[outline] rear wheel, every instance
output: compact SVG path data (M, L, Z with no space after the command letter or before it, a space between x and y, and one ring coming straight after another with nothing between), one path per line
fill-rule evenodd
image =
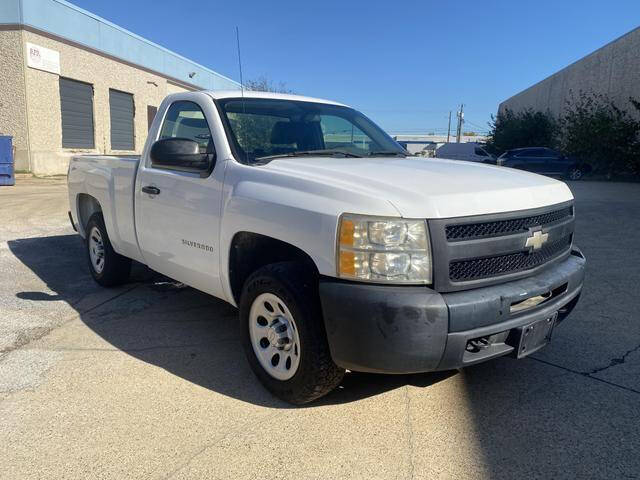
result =
M101 213L96 213L92 215L87 223L86 230L87 234L86 239L87 257L90 271L95 281L101 285L107 287L119 285L126 282L129 277L131 266L131 260L115 252L113 249L106 230L103 217Z
M331 358L317 293L317 281L302 265L291 262L284 262L266 266L255 272L245 283L240 303L240 316L243 344L248 361L255 374L264 386L277 397L294 404L308 403L328 393L336 387L343 378L344 370L335 365Z

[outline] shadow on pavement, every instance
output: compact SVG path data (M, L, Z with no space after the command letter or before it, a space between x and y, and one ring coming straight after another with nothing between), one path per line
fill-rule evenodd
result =
M465 369L461 374L468 409L472 414L470 432L481 449L489 478L640 478L640 388L637 350L640 340L640 325L637 314L640 304L638 294L640 251L637 247L640 236L640 186L632 184L573 182L570 186L576 198L576 243L585 253L587 260L586 278L581 299L571 316L554 331L551 344L523 361L501 359Z
M501 359L467 368L460 373L464 387L462 391L472 420L468 426L468 436L480 450L486 478L545 478L562 479L595 478L603 479L636 478L640 469L638 422L640 411L637 394L622 390L586 377L530 359L519 361Z
M104 295L106 290L94 283L88 271L83 244L78 235L61 235L57 236L19 239L7 242L11 252L40 278L53 293L34 291L17 292L16 297L34 302L61 300L73 306L87 326L114 347L191 382L217 392L249 403L278 408L291 408L287 404L276 399L263 389L248 367L237 331L237 310L225 302L190 288L156 273L139 264L134 264L130 284L110 291L109 300L91 304L85 301L91 295ZM328 396L309 406L345 403L376 395L406 385L427 387L450 376L454 372L395 376L354 373L347 374L341 386Z

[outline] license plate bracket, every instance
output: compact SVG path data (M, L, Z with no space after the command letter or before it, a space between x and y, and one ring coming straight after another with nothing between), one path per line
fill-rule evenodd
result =
M557 312L548 317L523 326L516 329L516 335L517 341L512 344L517 347L515 354L518 359L523 358L535 352L545 346L550 342L553 330L558 316Z

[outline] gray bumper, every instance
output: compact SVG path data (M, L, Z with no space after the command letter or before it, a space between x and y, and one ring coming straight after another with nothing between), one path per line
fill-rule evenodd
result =
M465 291L441 294L425 287L388 286L343 282L324 278L320 283L320 295L329 345L335 363L350 370L385 373L411 373L455 369L511 353L515 348L506 340L510 332L530 323L558 313L558 323L565 319L577 303L583 285L585 259L577 248L568 258L530 277L502 284ZM516 313L511 313L511 305L524 299L553 291L554 295L541 305ZM468 351L467 344L471 339L492 338L489 346L476 352Z

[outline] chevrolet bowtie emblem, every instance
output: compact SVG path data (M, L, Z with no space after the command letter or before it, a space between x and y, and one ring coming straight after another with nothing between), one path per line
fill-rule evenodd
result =
M529 248L534 251L542 248L543 244L547 242L548 238L548 233L544 233L540 230L535 230L537 231L531 232L531 236L526 239L525 247Z

